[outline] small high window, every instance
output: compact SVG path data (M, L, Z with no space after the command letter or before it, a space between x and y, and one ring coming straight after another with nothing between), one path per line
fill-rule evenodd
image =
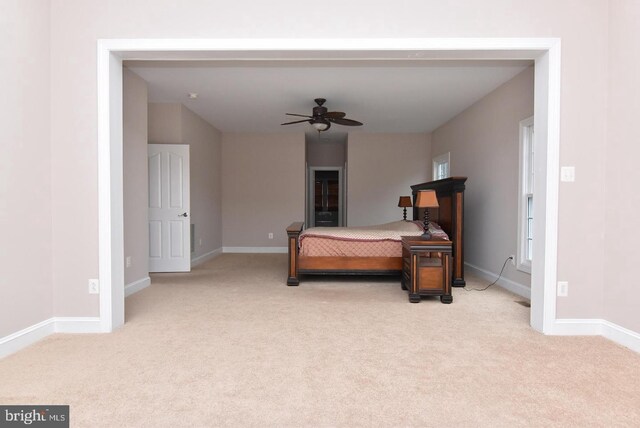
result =
M438 180L450 177L450 152L448 152L437 156L433 158L433 162L432 166L433 172L433 180Z

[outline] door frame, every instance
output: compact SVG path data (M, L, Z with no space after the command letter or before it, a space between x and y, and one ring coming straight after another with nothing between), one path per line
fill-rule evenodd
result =
M315 204L315 198L314 173L317 171L338 171L339 183L339 192L340 192L338 213L339 221L339 226L344 226L345 222L344 208L345 190L343 186L343 167L325 166L322 167L318 166L309 166L307 173L307 181L308 185L307 190L307 223L308 227L314 227L315 225L314 221L315 219L313 215Z
M559 38L474 38L336 39L261 39L100 39L97 43L98 180L98 191L100 310L101 331L110 332L124 324L124 251L122 175L122 61L126 59L155 60L188 59L242 59L325 60L366 59L373 60L476 59L480 60L529 59L535 61L534 115L536 119L536 134L534 142L536 153L535 170L542 173L536 175L537 203L534 209L536 243L534 247L534 262L531 281L531 311L530 324L535 329L546 334L553 334L556 321L556 302L558 215L560 123L561 43Z

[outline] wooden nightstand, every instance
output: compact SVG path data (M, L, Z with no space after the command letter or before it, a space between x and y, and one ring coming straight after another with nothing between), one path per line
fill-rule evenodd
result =
M403 289L409 291L409 301L413 303L419 303L422 296L439 296L442 303L449 303L453 301L451 293L452 245L451 241L437 240L426 240L420 237L402 236L403 270L401 284Z

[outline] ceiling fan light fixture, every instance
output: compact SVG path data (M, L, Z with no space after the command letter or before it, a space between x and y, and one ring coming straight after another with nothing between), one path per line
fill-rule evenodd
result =
M327 121L323 119L319 119L311 122L311 125L319 132L325 131L329 129L331 124Z

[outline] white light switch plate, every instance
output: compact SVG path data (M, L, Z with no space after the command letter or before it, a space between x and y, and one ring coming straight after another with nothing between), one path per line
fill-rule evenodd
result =
M561 181L564 182L574 182L575 180L575 167L571 166L563 166L565 167L561 167Z
M558 281L557 286L557 296L562 297L567 297L568 295L568 282L566 281Z

